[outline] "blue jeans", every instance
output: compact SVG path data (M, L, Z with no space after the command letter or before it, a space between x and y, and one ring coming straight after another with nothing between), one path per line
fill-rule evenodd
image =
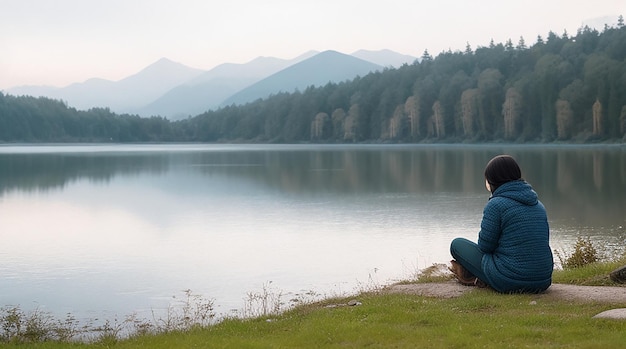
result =
M450 252L454 259L473 275L482 281L487 282L486 275L482 269L482 259L484 255L476 243L464 238L455 238L451 243L450 248Z

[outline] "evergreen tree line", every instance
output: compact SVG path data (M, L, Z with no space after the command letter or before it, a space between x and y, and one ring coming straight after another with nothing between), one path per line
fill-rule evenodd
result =
M602 32L586 27L580 28L575 35L549 33L546 38L538 36L534 45L528 47L521 36L516 44L511 41L474 49L468 44L464 51L446 51L433 58L426 49L420 61L397 68L389 68L347 81L289 93L281 93L243 105L233 105L179 121L170 121L161 117L141 118L134 115L118 115L105 108L78 111L62 102L45 98L21 97L0 94L0 141L9 142L84 142L97 141L134 142L323 142L333 143L354 142L478 142L501 141L524 142L577 142L626 139L626 29L621 15L616 27L605 26Z

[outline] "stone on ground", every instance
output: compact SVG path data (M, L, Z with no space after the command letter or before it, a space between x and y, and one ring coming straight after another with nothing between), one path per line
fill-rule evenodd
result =
M611 280L618 283L626 283L626 265L625 265L611 272L610 275Z
M622 319L626 320L626 308L620 308L616 309L613 309L605 311L594 316L593 318L597 318L616 319Z

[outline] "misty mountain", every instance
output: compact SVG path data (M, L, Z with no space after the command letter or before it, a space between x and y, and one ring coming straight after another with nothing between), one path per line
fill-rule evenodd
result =
M289 66L316 55L317 51L311 51L292 59L288 60L271 57L259 57L245 64L224 63L172 89L151 103L134 111L142 116L160 115L173 119L178 119L199 114L208 110L217 108L225 99L248 86Z
M359 75L365 75L371 71L413 62L415 58L388 50L374 51L361 50L356 52L352 56L333 51L318 52L310 51L292 59L282 59L271 57L259 57L245 64L224 63L208 71L191 68L179 63L163 58L135 74L118 81L95 78L63 87L41 86L23 86L11 88L5 92L14 95L28 95L38 97L42 96L65 101L72 107L83 110L95 107L109 107L113 112L136 114L146 117L156 115L177 119L193 116L221 106L246 102L281 92L291 92L297 89L303 90L310 85L320 86L329 82L338 82L352 79Z
M401 54L387 49L375 51L367 50L360 50L353 53L351 55L360 59L374 63L384 67L391 67L398 68L404 64L413 64L419 58L408 55Z
M43 96L66 101L69 105L78 109L87 109L95 107L109 107L113 112L124 113L144 106L173 88L202 74L203 70L196 69L162 58L139 72L116 82L102 79L90 79L80 83L75 83L63 88L25 86L9 89L7 93L17 95Z
M7 93L18 96L25 95L37 97L46 97L65 101L71 106L80 109L87 109L96 106L103 106L107 105L103 101L103 95L113 89L115 82L103 79L96 78L92 78L80 83L75 83L65 87L43 86L20 86L8 89Z
M348 55L329 50L320 53L310 58L286 68L242 90L225 100L222 106L234 104L243 104L281 92L292 92L296 90L304 90L310 86L322 86L330 82L340 82L353 79L358 76L363 76L373 71L382 70L382 66Z
M26 96L57 98L52 96L54 96L60 88L59 87L43 85L24 85L20 86L12 87L3 92L16 96Z

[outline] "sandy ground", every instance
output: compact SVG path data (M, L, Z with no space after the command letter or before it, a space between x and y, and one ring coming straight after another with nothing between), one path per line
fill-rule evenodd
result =
M595 317L599 317L626 320L626 291L626 287L612 286L582 286L563 284L554 284L545 292L537 295L537 299L558 299L588 302L597 302L613 304L623 307L610 310L596 315ZM448 298L452 298L460 296L467 292L472 292L479 289L475 287L464 286L452 280L446 282L415 284L405 284L393 285L387 288L387 292L412 294L429 297ZM485 289L480 291L493 292Z
M609 303L622 304L626 306L626 287L594 286L581 286L562 284L554 284L545 292L537 295L538 298L551 298L582 301L591 301ZM393 293L402 293L413 294L430 297L447 298L457 297L463 294L478 289L474 287L464 286L453 280L445 282L414 284L403 284L390 286L387 291Z

